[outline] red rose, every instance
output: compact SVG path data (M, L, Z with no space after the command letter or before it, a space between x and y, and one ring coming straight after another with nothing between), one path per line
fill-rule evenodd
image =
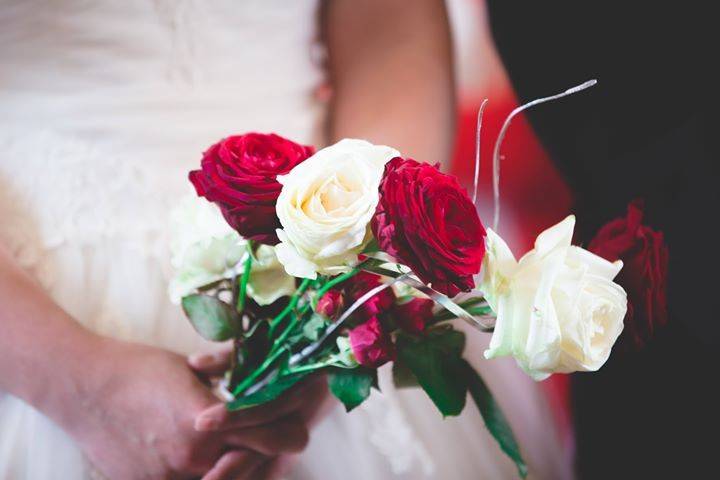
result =
M635 200L629 204L626 218L616 219L603 226L589 245L588 249L598 255L610 261L622 260L624 265L616 280L628 293L628 308L625 320L623 336L639 346L649 339L656 327L667 323L667 310L666 293L668 262L668 249L661 232L657 232L642 224L643 212L643 201Z
M418 334L423 332L425 326L433 317L433 313L434 301L428 298L414 298L408 302L395 305L393 311L393 317L401 329L409 333L414 333Z
M356 312L355 315L364 320L384 313L390 309L395 301L395 296L391 288L387 288L366 301ZM381 285L382 283L377 275L362 271L349 279L346 284L346 292L350 303L354 302L366 293L376 287Z
M380 199L376 213L372 221L372 230L382 250L397 258L399 262L408 266L423 282L431 284L434 289L451 296L474 288L473 275L479 272L485 251L485 231L474 205L455 177L441 173L435 166L397 157L386 164L384 176L380 186Z
M245 238L271 245L278 243L275 230L281 226L275 212L275 204L282 187L275 177L285 174L314 153L314 147L300 145L274 134L247 133L249 134L228 137L212 146L204 153L200 170L190 171L189 178L199 195L216 204L220 207L227 222Z
M383 329L378 317L373 316L364 323L353 328L349 333L349 337L351 348L356 359L362 365L371 368L376 368L391 360L393 360L395 356L394 346L389 335Z
M342 292L335 289L331 289L322 296L318 301L316 308L316 312L329 318L334 318L342 308L343 303Z

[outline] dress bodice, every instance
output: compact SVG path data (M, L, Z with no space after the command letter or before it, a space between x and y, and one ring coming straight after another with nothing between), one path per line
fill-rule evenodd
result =
M197 167L202 151L225 135L250 131L275 132L301 143L321 145L318 134L324 110L313 94L322 80L317 58L323 51L315 42L317 7L315 0L114 0L0 0L0 240L21 264L42 281L48 293L75 319L101 334L185 352L205 347L167 295L169 252L167 235L172 206L190 189L186 172ZM348 415L337 409L317 429L309 449L294 472L293 478L478 478L513 478L515 469L487 433L476 410L471 408L459 419L443 421L422 391L395 392L386 381L390 372L381 373L385 391ZM87 479L91 471L74 442L46 417L18 399L0 392L0 480ZM553 471L562 470L560 454L552 453L551 430L538 427L550 422L531 382L510 363L499 362L487 379L517 416L516 432L543 430L543 451L535 455ZM470 338L471 358L479 358L487 338Z
M208 2L185 0L137 0L124 2L44 1L0 1L0 215L0 237L26 265L39 262L40 253L66 244L91 246L122 236L123 244L159 256L165 255L163 235L170 206L187 187L186 172L196 165L203 150L223 136L249 130L274 131L301 142L312 143L321 110L312 95L321 78L315 60L315 1L276 2L263 0ZM49 264L38 275L50 281Z

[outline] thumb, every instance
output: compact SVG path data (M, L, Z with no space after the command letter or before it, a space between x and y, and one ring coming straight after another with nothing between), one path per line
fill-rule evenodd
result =
M233 348L232 343L228 343L218 350L213 352L195 353L188 356L187 361L188 366L197 374L202 378L206 379L222 376L226 370L230 369L231 360L233 353Z

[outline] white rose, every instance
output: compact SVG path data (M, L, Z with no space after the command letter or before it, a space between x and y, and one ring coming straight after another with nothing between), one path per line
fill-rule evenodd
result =
M284 266L288 274L298 277L315 279L318 273L332 275L346 271L357 261L357 256L372 238L369 226L379 200L378 188L387 162L392 158L401 154L388 146L377 146L363 140L346 139L321 150L292 169L289 174L277 178L283 186L275 208L283 229L278 229L277 233L281 243L276 246L277 257Z
M540 234L536 240L534 248L517 262L504 241L492 231L488 229L486 257L483 266L481 288L497 317L494 333L484 357L489 358L512 355L523 369L536 380L543 380L553 373L568 373L576 371L596 371L606 362L613 345L623 329L623 321L627 307L626 292L612 281L623 266L621 262L611 263L579 247L570 245L576 218L570 216L563 221Z
M254 301L260 305L269 305L281 297L292 295L296 289L294 277L287 274L282 264L278 261L274 247L266 245L262 245L256 249L255 255L256 258L252 265L251 272L247 287L247 293Z
M247 242L229 226L216 206L203 199L193 196L187 196L171 214L171 263L175 270L175 274L169 285L169 296L174 303L179 303L183 296L196 292L198 288L223 279L230 279L243 270L237 266L247 252ZM291 295L295 289L295 280L286 274L276 258L273 247L262 245L256 252L257 261L253 263L247 291L249 296L261 305L266 305L285 295Z

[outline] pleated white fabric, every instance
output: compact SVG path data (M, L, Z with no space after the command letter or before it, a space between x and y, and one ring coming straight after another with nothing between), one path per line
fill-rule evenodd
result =
M312 95L322 76L314 62L316 3L310 0L166 1L0 0L0 237L20 263L40 280L50 295L76 319L99 333L187 352L205 347L168 299L168 212L178 197L189 191L186 172L197 166L202 150L223 136L246 131L272 131L300 142L317 143L323 111ZM385 395L374 394L371 401L348 416L338 408L317 428L310 446L291 477L308 479L451 478L513 478L513 468L488 435L477 412L472 407L460 418L443 421L421 392L395 392L384 377ZM71 438L35 409L0 391L0 480L86 479L96 476ZM510 414L538 478L563 478L565 469L548 411L534 384L508 362L483 363L482 368ZM487 339L474 334L468 351L478 360Z

